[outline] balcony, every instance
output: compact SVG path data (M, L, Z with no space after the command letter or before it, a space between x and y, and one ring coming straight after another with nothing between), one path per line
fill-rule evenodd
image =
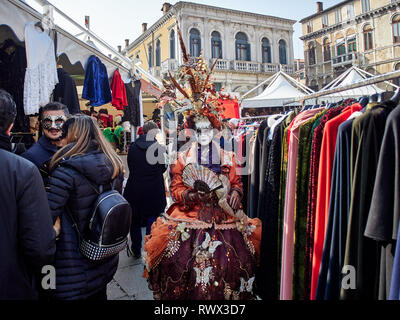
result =
M262 64L263 72L268 73L275 73L279 71L279 65L277 64L268 63L264 63Z
M215 70L230 70L230 65L228 60L225 60L222 59L218 60L215 66ZM215 60L216 59L210 59L209 67L210 65L210 67L214 64Z
M164 61L163 61L161 65L161 73L164 74L168 73L169 70L171 73L176 71L178 68L178 63L176 59L168 59Z
M245 61L238 61L234 60L236 61L232 61L233 65L233 69L234 71L247 72L257 72L255 73L261 72L261 65L260 63Z
M149 70L149 73L153 76L159 78L161 77L161 67L157 67L159 66L155 67L151 67Z
M348 64L356 64L358 60L357 59L358 57L356 52L352 52L339 56L333 57L332 60L332 66L335 67L340 67L344 66Z
M283 71L288 74L293 74L294 72L294 66L290 65L280 65L282 71Z

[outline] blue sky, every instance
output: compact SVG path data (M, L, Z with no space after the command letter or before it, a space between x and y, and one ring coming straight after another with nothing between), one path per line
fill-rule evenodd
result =
M142 22L147 22L149 26L155 22L162 16L161 7L164 2L170 2L172 5L179 1L173 0L170 1L158 0L69 0L48 0L54 5L63 11L75 20L83 25L85 15L89 15L91 20L91 29L98 35L114 47L125 44L124 40L129 38L131 42L141 34L142 26ZM298 21L316 12L316 1L311 0L212 0L194 0L193 2L268 15L291 19ZM295 58L303 58L303 47L302 42L298 39L301 35L301 25L297 22L294 27L295 31L294 38L294 52ZM340 0L324 0L324 9L341 2ZM35 2L32 0L25 0L29 5Z

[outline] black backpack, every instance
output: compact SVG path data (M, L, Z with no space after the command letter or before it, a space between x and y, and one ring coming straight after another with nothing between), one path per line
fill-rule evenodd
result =
M111 185L111 190L103 192L104 188L102 185L98 190L84 177L94 190L98 193L98 197L95 203L89 224L82 233L79 231L78 226L74 220L71 212L69 215L73 222L73 226L77 231L80 242L80 251L82 255L91 260L99 261L116 255L126 247L132 219L132 211L131 207L127 201L118 191L114 190L115 179Z

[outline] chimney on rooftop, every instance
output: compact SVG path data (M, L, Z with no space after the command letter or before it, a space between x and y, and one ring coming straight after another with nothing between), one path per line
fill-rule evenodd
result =
M118 52L121 53L122 47L120 44L118 47Z
M172 6L170 3L164 3L161 10L163 12L163 16L164 15L169 11Z
M147 31L147 23L142 23L142 29L143 33Z
M319 13L323 11L323 2L317 2L317 13Z
M128 47L129 45L130 40L129 39L125 39L125 47Z

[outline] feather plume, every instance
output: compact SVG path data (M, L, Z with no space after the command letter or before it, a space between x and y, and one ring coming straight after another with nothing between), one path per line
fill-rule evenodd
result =
M170 78L175 87L183 94L185 98L189 99L189 96L187 94L179 84L173 77L170 72L171 71L168 71Z
M177 24L177 28L180 44L182 52L183 59L184 63L187 63L189 61L189 57L187 53L186 47L184 43L183 38L179 24Z

